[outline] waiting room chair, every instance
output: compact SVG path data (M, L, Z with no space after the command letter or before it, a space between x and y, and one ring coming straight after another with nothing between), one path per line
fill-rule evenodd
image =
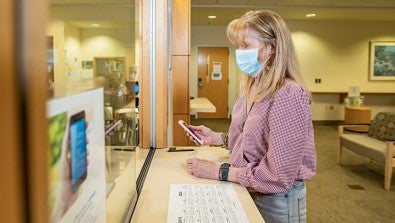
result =
M385 168L384 178L385 177L384 187L386 190L390 190L391 186L392 171L395 166L395 153L394 149L395 137L395 113L387 112L379 112L370 123L368 133L364 134L358 133L358 134L346 131L345 130L346 127L351 127L364 126L362 125L339 125L338 129L339 141L337 151L337 163L341 163L341 157L342 149L346 148L367 158L384 164Z

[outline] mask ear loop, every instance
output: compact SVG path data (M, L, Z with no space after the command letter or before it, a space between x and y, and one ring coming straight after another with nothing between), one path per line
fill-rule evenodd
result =
M272 54L274 54L270 51L272 51L272 46L271 44L266 47L271 47L269 54L267 53L268 51L266 48L264 57L268 57L263 61L261 61L263 62L259 61L260 63L267 64L268 61L269 63L269 58L270 60ZM261 45L258 49L258 58L259 56L259 50L263 47L265 46L263 45Z
M274 59L273 55L277 54L276 53L276 38L270 38L268 41L269 44L268 45L270 46L270 50L267 61L265 62L267 63L266 70L269 70L272 64Z
M275 54L276 50L276 38L273 38L269 40L271 48L271 50L270 55L271 55Z

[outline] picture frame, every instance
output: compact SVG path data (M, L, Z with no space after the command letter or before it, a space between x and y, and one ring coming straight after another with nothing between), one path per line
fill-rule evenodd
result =
M390 81L395 81L395 41L370 41L370 49L369 72L369 80Z
M93 69L93 61L82 61L81 65L82 67L82 69Z

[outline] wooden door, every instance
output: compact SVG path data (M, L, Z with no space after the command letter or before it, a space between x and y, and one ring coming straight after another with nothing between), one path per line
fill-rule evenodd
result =
M228 47L198 47L198 97L202 97L207 98L213 103L216 108L216 113L199 113L197 117L204 118L228 118L228 85L229 81L228 74L228 59L229 51Z

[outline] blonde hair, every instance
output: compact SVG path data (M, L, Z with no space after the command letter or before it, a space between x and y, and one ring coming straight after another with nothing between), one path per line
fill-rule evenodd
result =
M244 42L247 35L252 33L265 45L271 45L274 50L268 62L266 69L259 80L258 87L258 91L255 97L254 101L258 102L261 101L268 96L274 96L277 91L282 87L286 78L288 78L300 84L305 88L302 77L300 73L299 65L297 59L294 46L290 32L282 18L277 14L271 11L265 10L258 11L251 11L247 12L241 17L230 22L227 28L227 36L233 45L239 45ZM242 75L240 82L240 95L248 96L249 92L254 81L254 78L247 75Z

